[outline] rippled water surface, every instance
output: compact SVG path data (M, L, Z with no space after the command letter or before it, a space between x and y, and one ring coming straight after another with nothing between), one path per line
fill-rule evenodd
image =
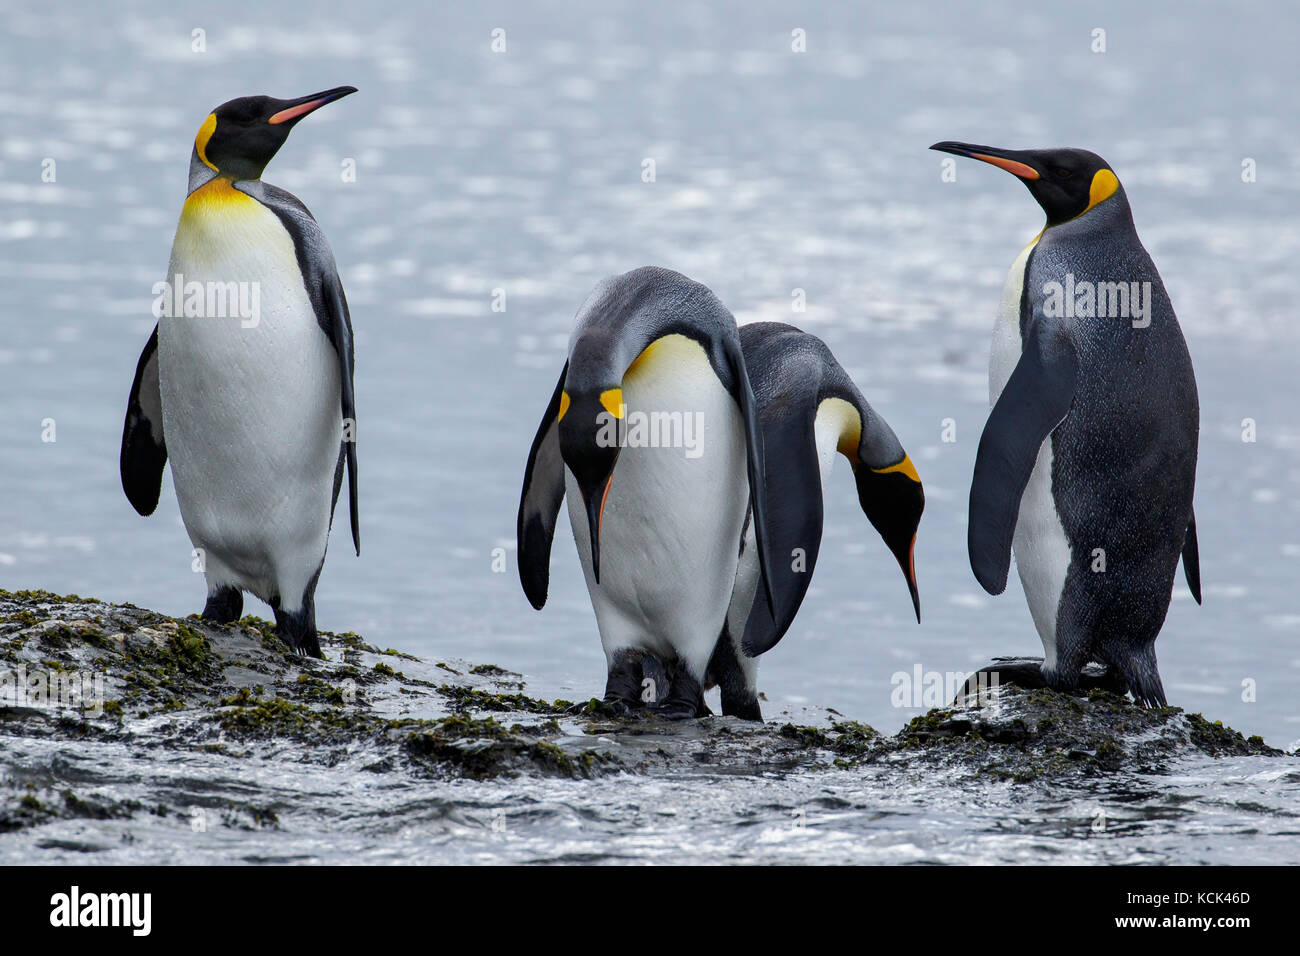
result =
M826 706L891 732L919 711L890 705L891 676L901 670L973 670L992 654L1040 652L1017 580L993 599L974 582L965 555L965 499L987 400L988 336L1006 267L1042 223L1037 205L1009 175L968 162L945 184L930 142L957 139L1011 146L1079 145L1103 154L1120 174L1188 338L1201 392L1202 428L1197 500L1205 605L1197 608L1180 581L1157 649L1169 700L1285 747L1300 737L1300 385L1300 145L1293 63L1300 15L1291 4L1146 6L1115 2L1057 10L1031 5L709 3L423 4L226 4L221 8L134 2L7 9L0 57L0 271L4 303L0 584L93 595L181 614L199 610L204 593L167 479L158 513L144 521L126 503L116 474L121 421L136 359L151 326L151 286L164 274L194 132L214 104L253 92L287 97L346 83L362 91L302 123L265 175L306 201L332 241L356 324L363 557L335 547L317 593L320 625L413 652L497 662L529 674L532 692L582 698L603 688L603 657L565 518L556 535L550 605L539 615L522 598L513 563L515 509L526 451L559 372L574 311L601 276L654 262L708 283L741 320L787 319L821 335L903 441L924 478L928 502L916 549L925 623L916 625L898 568L859 511L847 469L833 484L818 575L796 625L761 667L769 706ZM538 784L528 789L526 821L504 842L480 841L482 859L656 858L670 833L676 859L948 859L997 846L996 858L1220 860L1229 853L1208 809L1196 834L1179 825L1180 792L1207 806L1257 800L1271 785L1253 769L1215 762L1160 781L1138 822L1150 838L1113 856L1104 844L1063 840L1081 808L1028 808L1020 826L928 781L867 799L863 778L823 778L825 814L795 833L776 826L790 783L754 783L770 812L696 805L709 796L689 780ZM404 805L386 838L359 831L350 850L383 859L418 821L433 856L484 799L482 785L461 784ZM1107 52L1091 53L1093 28L1106 29ZM507 52L490 52L492 29L505 29ZM807 53L790 51L794 28L807 31ZM625 827L631 805L643 806L645 826ZM493 549L508 550L507 572L493 572ZM1256 161L1257 182L1242 183L1243 159ZM57 423L57 442L41 442L44 419ZM644 159L656 161L656 182L640 181ZM206 30L206 52L192 52L193 30ZM41 182L45 160L55 160L57 183ZM806 312L791 313L794 289L806 294ZM1257 441L1243 442L1243 419L1255 421Z

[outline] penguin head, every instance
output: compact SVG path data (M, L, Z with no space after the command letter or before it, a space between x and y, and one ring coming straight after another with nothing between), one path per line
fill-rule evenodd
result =
M264 96L240 97L220 105L208 116L196 136L195 151L201 161L219 175L234 180L255 180L260 178L265 167L287 139L289 132L300 119L322 106L357 91L355 87L345 86L288 100Z
M572 388L562 391L557 419L561 456L573 475L583 500L588 520L593 574L598 584L600 579L600 533L602 519L621 445L621 427L626 414L620 385L605 387Z
M1083 214L1121 189L1118 179L1105 161L1096 154L1083 149L1067 148L1032 150L1011 150L946 141L932 145L931 149L973 158L999 167L1019 177L1046 213L1048 226L1058 225Z
M915 541L925 502L923 486L911 460L905 453L900 463L884 468L873 468L854 461L854 473L861 507L897 561L906 579L918 623L920 619L920 606L914 556Z

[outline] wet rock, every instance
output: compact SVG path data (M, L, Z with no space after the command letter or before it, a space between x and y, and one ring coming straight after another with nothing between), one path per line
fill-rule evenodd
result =
M976 706L932 710L888 737L863 724L830 718L820 727L781 722L754 723L719 717L677 723L646 715L623 720L597 700L579 704L528 697L522 676L495 665L426 660L371 645L355 634L320 634L325 661L295 656L279 641L269 623L251 616L229 626L163 616L145 609L38 591L0 593L0 832L41 825L52 820L193 812L192 792L183 811L160 799L119 799L96 791L99 767L126 753L162 768L183 757L213 776L249 760L298 769L347 767L410 781L464 778L484 780L539 776L582 779L615 774L772 774L860 769L902 774L917 769L1020 784L1131 772L1161 772L1178 756L1278 755L1263 742L1176 708L1143 709L1101 688L1080 696L1004 686ZM228 825L251 829L276 826L281 806L254 796L217 800L210 809ZM14 745L41 740L74 744L79 764L60 753L43 763L25 755L48 752Z

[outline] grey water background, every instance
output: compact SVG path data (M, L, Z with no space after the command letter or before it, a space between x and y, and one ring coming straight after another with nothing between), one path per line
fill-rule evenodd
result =
M1184 327L1197 372L1203 416L1196 502L1206 603L1196 608L1180 578L1157 652L1170 701L1286 747L1300 736L1300 424L1297 411L1300 171L1294 60L1300 14L1291 3L1139 5L713 4L227 4L222 7L129 2L3 7L0 53L0 273L4 306L0 585L82 593L184 615L202 607L203 591L167 478L157 514L139 519L121 493L117 468L121 421L136 359L151 328L151 287L164 273L195 131L213 106L239 94L294 96L346 83L361 91L302 122L265 175L311 207L333 245L356 325L363 556L337 535L317 592L321 627L357 631L382 647L496 663L527 674L530 693L583 699L603 690L603 657L566 519L557 532L549 606L536 614L521 595L513 559L515 510L526 452L561 365L574 311L600 277L652 262L706 282L741 320L788 320L823 337L908 449L925 483L928 502L916 549L924 623L915 624L899 570L859 510L847 468L833 480L822 556L800 618L760 671L769 711L826 706L891 733L920 710L891 705L896 672L974 670L994 654L1042 652L1016 579L995 599L975 583L965 556L966 492L987 405L988 338L1006 267L1042 224L1039 208L1010 175L959 161L956 182L944 183L931 142L951 138L1009 146L1081 145L1105 155L1119 174ZM1257 161L1258 182L1241 182L1245 157ZM505 29L506 53L490 51L492 29ZM806 30L807 53L791 52L793 29ZM1107 52L1090 51L1095 27L1106 29ZM642 159L656 160L656 182L641 182ZM40 181L45 158L56 160L57 183ZM58 440L42 443L42 420L55 420ZM206 30L206 52L191 51L193 29ZM506 290L506 312L491 311L494 289ZM1242 442L1244 418L1256 421L1257 441ZM792 312L793 289L805 290L807 311ZM493 571L495 548L506 549L506 572ZM955 422L956 442L941 440L945 418Z

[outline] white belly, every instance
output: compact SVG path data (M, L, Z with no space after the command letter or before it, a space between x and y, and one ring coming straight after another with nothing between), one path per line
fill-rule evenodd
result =
M1043 442L1022 498L1013 543L1017 568L1035 625L1044 646L1045 667L1054 668L1056 656L1056 621L1071 556L1071 548L1056 511L1051 485L1052 451L1050 437ZM995 405L1021 355L1020 305L1027 259L1033 247L1031 242L1014 262L1008 274L993 335L990 365L990 405Z
M601 581L597 585L592 574L587 517L573 475L566 470L566 490L572 527L607 657L624 648L645 649L664 659L679 658L698 680L702 678L725 618L735 582L740 539L749 496L743 423L736 402L718 381L700 345L674 335L671 345L660 345L655 360L625 376L622 389L630 426L638 412L683 412L683 422L697 415L702 425L698 457L690 457L682 447L624 447L620 452L606 502L601 537Z
M259 309L256 326L246 328L240 316L161 317L159 328L159 363L165 439L182 517L195 548L203 549L210 587L226 584L247 589L265 601L279 595L286 610L296 610L305 587L323 560L328 532L335 469L341 441L340 380L336 355L318 324L300 276L291 239L273 212L251 199L184 213L173 246L167 281L182 273L184 281L256 283Z

